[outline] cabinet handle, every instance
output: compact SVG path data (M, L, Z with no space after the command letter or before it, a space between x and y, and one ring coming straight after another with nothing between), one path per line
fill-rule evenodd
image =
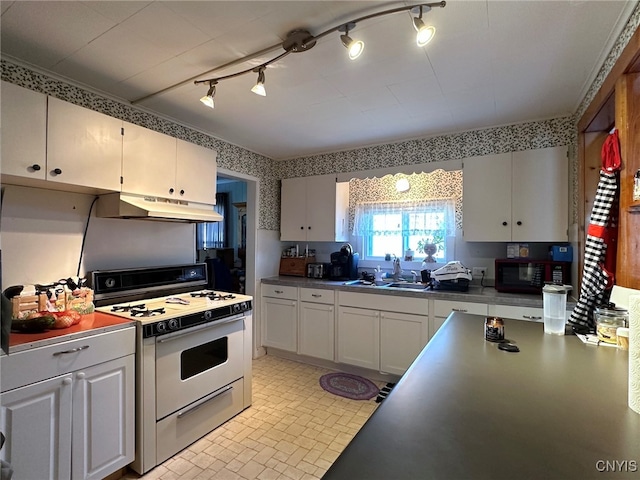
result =
M311 230L311 226L308 226L308 230Z
M62 174L62 170L60 168L57 168L53 169L51 173L53 174L58 175Z
M72 384L72 379L67 377L63 379L62 384L67 386Z
M221 391L214 394L201 400L195 404L190 406L187 408L178 412L177 418L181 418L186 415L192 412L202 406L206 403L232 390L234 386L228 386Z
M304 226L301 226L300 229L303 230L304 228Z
M185 191L183 189L181 190L180 191L180 195L184 195Z
M522 225L522 221L518 221L516 222L518 226L521 226Z
M524 318L532 320L540 320L543 318L539 316L527 315L523 315L523 319Z
M34 164L30 167L29 168L34 171L38 171L41 170L41 166L38 164Z
M509 224L505 221L503 221L502 224L503 226L507 226Z
M169 191L170 194L173 194L174 193L174 189L172 188L170 188Z
M453 308L452 307L452 311L457 312L465 313L469 311L465 309Z
M320 294L312 294L311 296L315 298L320 298L323 296Z
M285 292L281 290L280 290L274 290L274 293L279 294L281 294Z
M53 356L57 356L60 355L74 353L83 350L87 349L91 346L87 345L85 345L83 346L74 348L69 350L61 351L53 353Z
M84 372L79 372L78 374L77 372L76 378L80 379L84 379L86 375L85 374Z

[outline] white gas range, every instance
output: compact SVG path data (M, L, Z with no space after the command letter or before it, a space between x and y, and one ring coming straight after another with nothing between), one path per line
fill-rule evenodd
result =
M136 458L131 467L141 475L155 467L251 405L252 317L252 296L207 289L206 264L92 272L91 277L99 312L137 319L136 384Z

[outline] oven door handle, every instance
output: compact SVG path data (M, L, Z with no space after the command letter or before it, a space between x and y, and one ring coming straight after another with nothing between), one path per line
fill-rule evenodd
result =
M194 411L202 406L206 403L232 390L234 386L227 386L221 390L211 395L200 400L187 408L182 410L177 413L177 418L181 418L186 415Z
M174 340L183 336L188 335L197 331L200 332L205 329L212 328L225 324L235 322L241 320L245 315L240 315L238 316L230 317L223 320L219 320L189 328L182 331L178 331L161 337L157 339L157 343L162 343Z

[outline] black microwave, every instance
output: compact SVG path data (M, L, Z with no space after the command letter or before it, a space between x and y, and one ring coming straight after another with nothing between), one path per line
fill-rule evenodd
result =
M495 259L495 289L500 292L525 293L541 293L544 285L548 283L565 284L570 284L571 262L565 262L544 260L522 259Z

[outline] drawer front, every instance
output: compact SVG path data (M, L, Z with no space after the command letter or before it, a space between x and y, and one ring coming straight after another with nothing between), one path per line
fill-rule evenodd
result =
M543 308L527 307L521 307L501 305L493 305L490 310L492 315L499 317L539 322L543 322Z
M448 317L453 312L458 312L482 315L487 315L488 311L486 304L469 302L442 300L434 300L434 315L437 317Z
M274 285L266 284L262 284L262 296L280 298L293 300L297 300L297 287Z
M6 391L57 376L65 374L135 353L135 327L131 326L120 330L103 333L73 340L31 349L4 356L0 360L0 365L2 380L2 392Z
M316 289L304 288L300 288L300 301L319 303L328 304L334 304L335 298L335 290Z
M338 291L339 305L377 310L424 315L428 315L428 299L379 294L368 294Z

